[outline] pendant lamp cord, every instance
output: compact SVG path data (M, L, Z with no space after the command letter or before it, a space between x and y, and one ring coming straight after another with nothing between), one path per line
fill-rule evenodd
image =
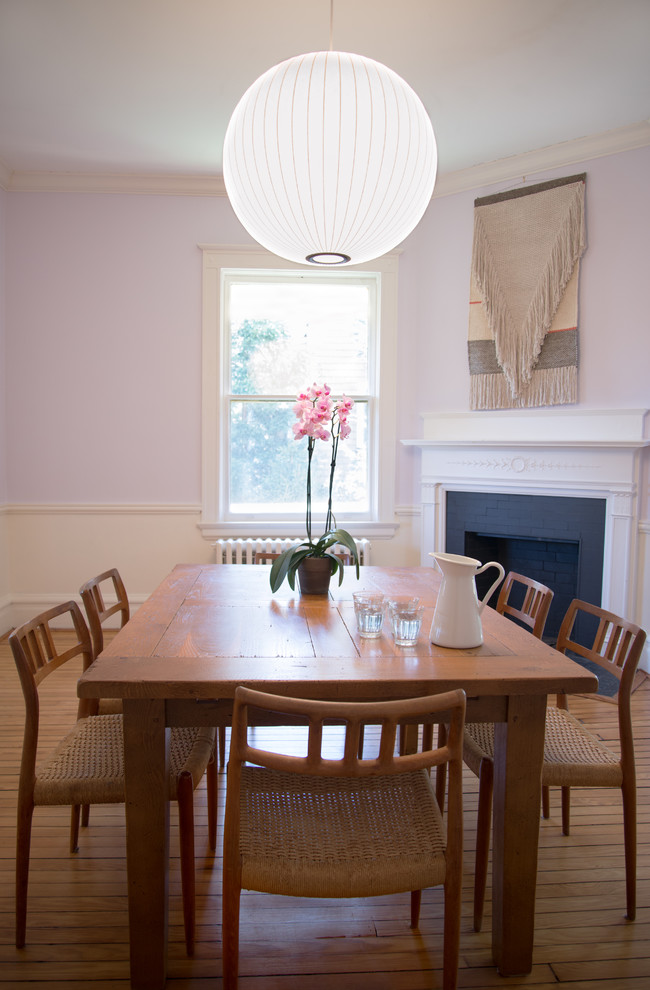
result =
M333 51L333 10L334 0L330 0L330 43L329 48L330 52Z

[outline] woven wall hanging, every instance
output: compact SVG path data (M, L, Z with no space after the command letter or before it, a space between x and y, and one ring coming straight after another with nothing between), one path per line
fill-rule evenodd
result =
M470 408L475 409L515 408L577 403L578 333L578 293L579 263L586 246L584 211L586 173L475 200L469 324Z

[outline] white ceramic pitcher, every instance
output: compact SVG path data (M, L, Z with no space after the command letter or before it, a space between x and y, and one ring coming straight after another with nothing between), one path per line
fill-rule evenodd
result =
M481 615L487 600L495 588L504 578L504 568L497 561L491 561L482 565L477 559L455 554L434 552L430 554L434 559L443 576L442 584L434 613L430 636L431 642L444 647L466 649L480 646L483 642ZM500 574L479 603L475 583L475 577L491 567L496 567Z

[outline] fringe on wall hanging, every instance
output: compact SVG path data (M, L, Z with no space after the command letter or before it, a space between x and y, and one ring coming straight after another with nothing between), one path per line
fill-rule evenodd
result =
M577 402L578 332L577 328L579 263L586 246L584 211L586 173L475 200L469 324L470 408L475 409L517 408L572 403Z

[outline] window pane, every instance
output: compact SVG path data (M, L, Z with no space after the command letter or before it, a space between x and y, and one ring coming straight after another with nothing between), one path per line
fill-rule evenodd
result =
M259 512L304 514L306 507L307 439L294 440L292 429L294 421L293 402L233 400L230 406L230 508L232 512L252 513ZM334 515L341 517L348 513L365 512L369 510L368 497L367 451L368 406L366 402L356 402L348 421L352 431L350 436L339 443L332 504ZM315 523L317 513L324 516L327 506L331 450L331 442L317 441L312 462L312 509ZM315 525L313 536L320 535Z
M339 281L317 282L277 280L271 281L231 281L229 304L231 350L230 355L230 391L236 395L295 395L313 382L326 382L335 394L369 394L368 345L369 285Z

